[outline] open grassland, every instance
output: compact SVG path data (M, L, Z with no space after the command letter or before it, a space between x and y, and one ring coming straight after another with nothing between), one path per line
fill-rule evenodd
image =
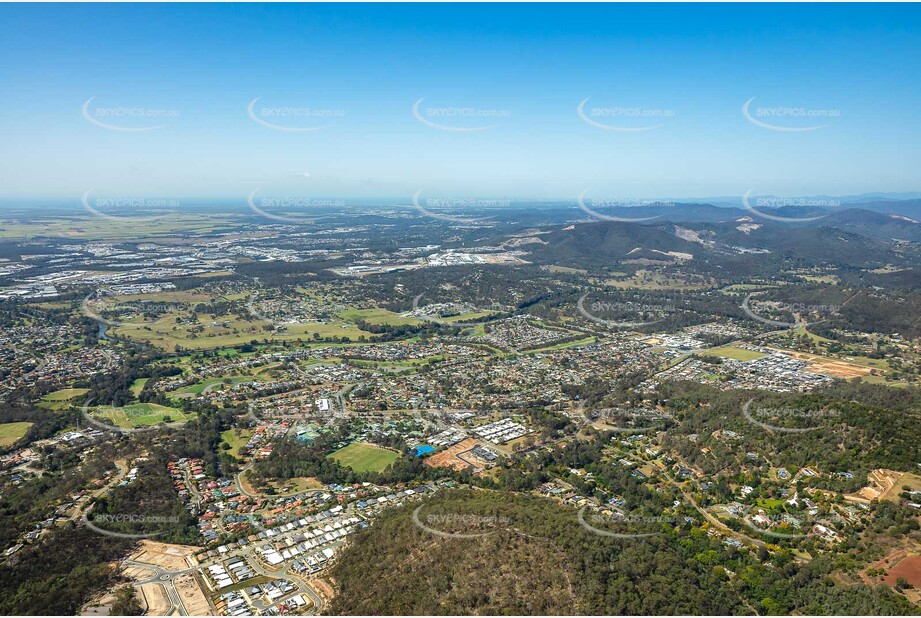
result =
M816 283L822 283L832 285L837 285L839 282L839 278L835 275L802 275L802 278L808 281Z
M801 326L796 329L792 331L792 334L798 337L805 335L814 342L819 343L832 343L833 341L815 334L807 330L806 326Z
M658 272L640 269L634 275L625 279L605 279L602 284L619 289L629 289L634 288L648 290L687 289L706 289L715 286L714 282L699 276L667 276Z
M357 309L351 308L340 312L339 315L342 319L352 322L360 319L375 325L389 325L393 326L412 325L418 325L422 321L413 317L404 317L397 313L381 308Z
M242 345L254 341L280 341L297 340L312 341L316 336L323 339L347 337L355 341L362 336L370 337L371 333L363 331L351 324L339 324L312 322L286 325L278 331L268 322L261 320L241 319L237 316L226 316L218 317L200 314L200 325L186 324L177 324L174 318L167 316L150 323L121 325L114 329L115 335L141 341L165 350L174 350L176 346L192 350L201 350Z
M13 422L0 424L0 447L10 446L26 435L29 429L34 424L29 422Z
M141 294L121 295L106 297L103 305L108 308L114 308L123 303L135 302L158 303L172 303L190 305L197 303L208 302L215 297L210 294L201 292L187 291L174 291L167 290L158 292Z
M58 411L67 409L85 395L89 389L67 388L50 393L44 396L37 404L38 407L45 409Z
M370 444L356 442L334 452L330 456L341 464L358 472L371 471L382 471L399 457L399 453Z
M139 378L134 380L129 388L134 397L138 397L138 396L143 389L149 379L150 378Z
M228 451L233 457L240 458L240 449L247 443L253 432L245 429L228 429L221 433L222 442L231 447Z
M556 265L548 265L550 266L541 267L551 272L557 273L572 274L586 274L589 272L587 270L575 268Z
M283 480L271 481L267 484L274 488L278 495L293 495L305 491L322 489L326 486L314 477L294 477L294 478Z
M68 388L52 392L42 397L42 401L53 402L58 402L67 401L85 395L89 389L81 388Z

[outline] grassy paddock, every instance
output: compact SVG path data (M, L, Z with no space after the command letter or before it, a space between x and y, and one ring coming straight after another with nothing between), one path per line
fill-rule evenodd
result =
M0 447L10 446L26 435L33 423L29 422L13 422L9 423L0 424Z

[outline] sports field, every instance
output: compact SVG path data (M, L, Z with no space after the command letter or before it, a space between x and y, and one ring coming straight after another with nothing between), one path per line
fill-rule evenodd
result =
M0 447L5 447L13 444L25 435L33 423L27 422L14 422L10 423L0 424Z
M373 471L382 471L399 457L398 453L371 444L356 442L334 452L330 456L341 464L358 472Z
M184 414L181 410L152 403L139 403L121 407L112 407L108 406L100 407L92 412L93 416L121 428L133 428L149 426L162 422L181 422L190 420L193 416Z

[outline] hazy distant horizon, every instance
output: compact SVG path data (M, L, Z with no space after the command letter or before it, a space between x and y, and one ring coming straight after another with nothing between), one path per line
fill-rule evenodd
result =
M213 5L0 5L0 81L5 95L0 103L0 187L5 198L78 198L90 188L112 195L247 196L251 191L363 198L425 194L461 197L515 196L519 199L566 199L588 189L596 198L651 196L820 195L918 191L921 147L908 137L921 130L916 68L921 62L916 37L918 5L669 5L539 5L526 8L504 5L397 5L365 6L309 5L236 5L231 13Z

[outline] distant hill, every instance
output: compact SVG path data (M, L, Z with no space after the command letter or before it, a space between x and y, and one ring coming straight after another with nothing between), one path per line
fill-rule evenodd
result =
M840 224L830 217L829 226L793 225L770 222L760 222L748 217L732 222L705 224L649 224L614 222L585 223L558 229L540 237L546 244L528 247L532 250L530 258L539 263L595 268L603 268L638 258L667 262L670 253L674 261L682 261L682 255L694 256L685 262L694 267L704 262L741 269L743 262L753 265L775 265L782 261L803 266L827 264L871 268L908 257L890 238L884 238L886 232L915 233L914 223L888 220L884 214L846 212L838 215ZM873 237L853 230L872 228Z
M540 237L546 244L535 248L532 255L537 261L566 265L601 267L622 261L650 255L652 251L685 253L693 256L708 252L702 245L679 238L674 231L674 225L666 223L660 224L646 224L604 221L604 222L578 224L554 231ZM660 253L654 255L662 257Z
M903 240L915 242L921 241L921 220L899 214L877 212L860 208L853 208L833 213L821 221L823 224L884 240Z
M871 199L864 201L858 201L848 204L849 207L887 214L895 214L921 221L921 198L916 197L912 199Z

